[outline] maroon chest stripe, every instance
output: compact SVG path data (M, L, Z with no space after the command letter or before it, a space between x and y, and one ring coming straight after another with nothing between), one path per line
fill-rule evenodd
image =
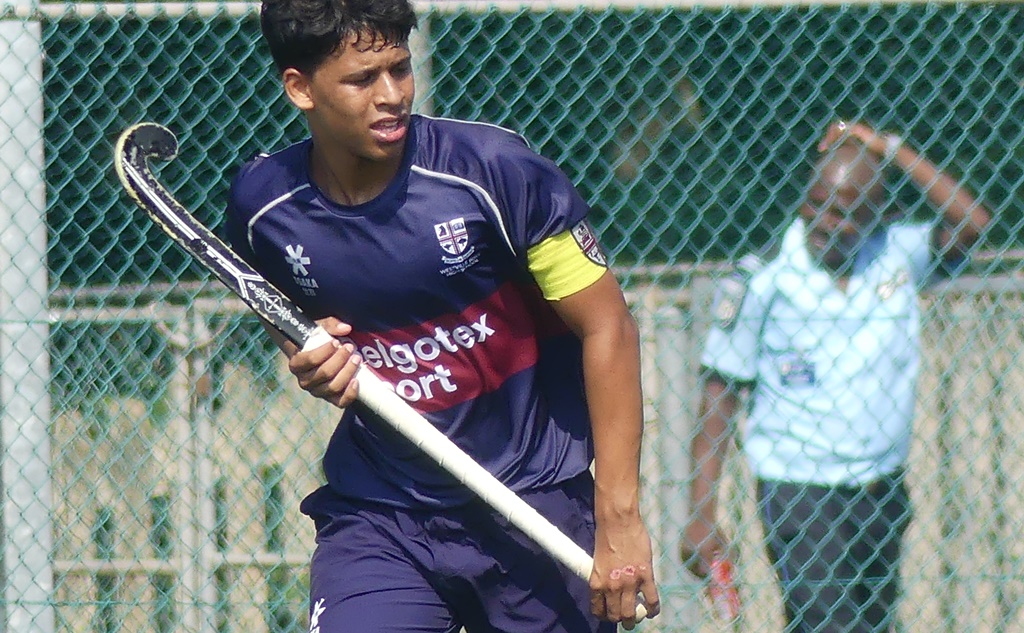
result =
M460 313L451 314L408 327L379 332L359 332L351 336L366 365L371 368L417 410L425 413L443 410L499 389L509 377L535 366L538 360L537 331L533 315L524 302L522 294L514 284L507 283L490 296L469 306Z

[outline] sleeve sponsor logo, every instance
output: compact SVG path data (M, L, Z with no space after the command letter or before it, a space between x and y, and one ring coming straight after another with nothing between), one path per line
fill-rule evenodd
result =
M600 266L607 267L607 260L603 252L592 228L586 220L582 220L571 229L571 234L583 253L594 263Z
M713 314L717 326L727 332L731 331L735 325L741 308L747 293L751 278L763 267L763 262L759 257L752 255L746 255L737 262L735 270L729 275L721 280L716 290L713 308Z
M726 331L731 331L735 324L748 288L746 279L738 275L733 275L722 279L717 289L713 310L713 314L717 326Z

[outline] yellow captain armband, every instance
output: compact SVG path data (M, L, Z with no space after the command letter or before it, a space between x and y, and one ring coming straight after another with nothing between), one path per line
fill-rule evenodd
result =
M584 221L571 229L546 239L527 250L527 261L529 269L542 291L544 298L550 300L560 300L594 284L607 271L607 265L591 229Z

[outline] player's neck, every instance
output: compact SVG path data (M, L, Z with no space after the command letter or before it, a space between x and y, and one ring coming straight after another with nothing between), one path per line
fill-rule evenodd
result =
M324 194L336 203L347 206L352 206L368 202L380 196L397 174L401 164L401 157L395 160L381 161L371 161L352 156L333 155L320 151L314 143L310 156L310 168L311 178Z
M817 263L818 267L830 276L836 288L845 293L848 287L851 278L853 274L853 264L852 260L844 260L840 262L828 262L819 260Z
M834 277L833 280L836 287L838 289L843 293L846 293L849 287L850 278L847 274L842 276Z

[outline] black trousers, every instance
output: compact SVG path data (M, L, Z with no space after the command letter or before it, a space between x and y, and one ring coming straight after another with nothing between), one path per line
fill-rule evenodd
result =
M774 567L782 590L788 633L880 633L892 631L896 621L896 606L900 591L899 568L902 539L910 520L912 512L901 470L872 483L861 486L822 486L763 480L758 480L758 504L765 532L767 553Z

